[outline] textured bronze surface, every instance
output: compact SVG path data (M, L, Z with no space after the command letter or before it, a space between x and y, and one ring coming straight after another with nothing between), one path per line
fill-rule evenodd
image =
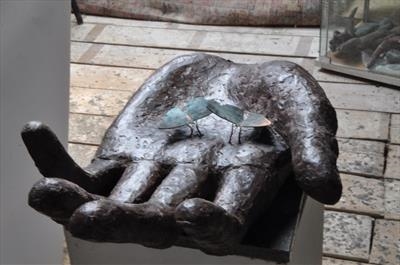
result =
M33 186L28 203L34 208L61 223L75 236L87 240L103 242L130 242L158 248L166 248L175 244L198 248L207 253L218 255L239 254L266 258L279 257L284 260L282 252L289 251L301 196L298 186L309 195L323 203L334 204L340 199L342 189L336 165L338 150L335 134L337 129L336 113L321 88L312 76L298 65L284 61L273 61L255 65L237 64L219 57L203 54L193 54L176 58L154 73L131 99L107 131L91 164L85 170L76 165L48 127L38 122L31 122L23 128L22 137L35 163L45 178ZM174 106L180 105L196 97L204 97L264 115L273 122L271 128L242 128L241 142L227 143L231 128L230 123L211 115L197 121L204 136L193 135L184 127L161 131L158 126L164 114ZM240 242L260 248L274 247L276 251L265 251L266 256L242 246ZM262 242L260 235L274 239L273 243L267 238Z

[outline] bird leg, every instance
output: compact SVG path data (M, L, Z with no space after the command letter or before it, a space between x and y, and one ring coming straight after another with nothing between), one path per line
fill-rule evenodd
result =
M198 126L197 120L195 123L196 129L198 133L199 137L202 137L203 135L200 130Z
M234 129L234 125L232 123L231 131L228 143L231 144L232 144L232 140L231 142L232 138Z

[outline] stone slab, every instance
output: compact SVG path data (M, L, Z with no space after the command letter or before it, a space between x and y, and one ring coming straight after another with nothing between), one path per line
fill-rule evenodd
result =
M115 45L75 42L71 41L71 51L76 53L84 49L89 49L89 47L102 47L98 53L94 57L89 60L77 60L81 58L76 54L72 54L71 61L74 62L78 62L88 64L106 65L126 67L157 69L177 56L193 53L195 51L186 50L168 49L145 47L140 47ZM217 52L219 53L211 52L207 52L210 54L217 55L236 62L247 63L257 63L264 62L276 59L283 59L300 63L303 58L284 57L263 55L240 54Z
M370 262L377 264L384 264L391 265L400 264L400 221L377 220L375 221L374 234L370 258Z
M115 117L101 116L97 116L71 113L69 117L69 142L88 144L93 144L98 145L100 144L106 130L111 124Z
M339 202L334 205L325 205L326 209L333 209L347 211L364 214L378 216L383 216L385 211L384 208L384 185L383 180L368 178L352 175L345 174L341 174L341 178L343 186L343 191L342 196Z
M71 61L87 64L105 65L127 67L133 67L155 69L159 68L159 67L177 56L189 53L191 51L187 51L168 49L149 48L141 47L134 47L115 45L102 45L103 46L100 52L90 60L83 60L79 57L73 54L72 53ZM72 52L80 49L73 47L86 45L88 47L92 47L101 46L100 44L96 44L75 42L71 42Z
M324 227L323 250L324 255L326 255L341 259L349 259L368 262L370 245L371 233L373 218L368 216L346 213L330 211L325 211L324 216Z
M171 48L185 49L205 51L218 51L242 53L248 53L274 55L288 55L306 57L316 57L318 54L318 38L309 36L296 36L246 33L188 30L166 28L162 29L158 28L106 25L102 31L93 41L100 43L107 43L120 45L143 46L148 47ZM77 41L85 41L86 36L82 36L82 34L72 34L72 40ZM297 48L300 44L303 48L301 49ZM86 24L88 28L91 24Z
M386 113L366 111L347 110L339 109L336 110L338 121L338 130L337 135L338 137L353 138L369 139L388 140L390 115Z
M92 44L86 43L74 42L76 43L71 43L70 58L72 62L78 62L82 55L88 50L91 45Z
M88 165L93 157L97 149L97 146L80 144L69 143L68 146L68 152L73 159L74 159L76 163L82 167L84 167Z
M388 88L383 86L377 87L373 85L365 84L346 84L326 82L319 82L333 105L337 108L383 112L400 113L400 91ZM177 56L191 53L191 51L138 47L134 47L114 45L92 44L84 43L88 45L86 48L90 47L95 53L90 56L80 56L78 59L76 54L72 56L72 62L77 62L89 64L143 68L156 69ZM236 62L247 63L258 63L276 59L287 60L301 64L302 58L253 55L226 53L211 53ZM73 52L75 49L76 42L72 42ZM78 44L82 47L82 42Z
M320 41L319 36L315 38L313 38L311 39L311 43L310 48L307 55L308 57L312 57L313 59L319 56L319 51ZM301 37L301 39L305 40L305 37ZM299 46L304 44L302 43L300 43ZM296 52L296 56L298 56L297 54Z
M79 25L75 24L74 23L71 27L71 40L78 39L84 40L85 38L92 30L96 25L97 24L94 24L86 23L86 20L84 24Z
M377 86L366 84L348 84L321 82L320 84L324 90L334 107L337 108L372 111L394 113L400 113L400 91L396 89L390 88L383 86Z
M352 76L342 74L337 72L331 71L325 70L327 69L322 69L315 65L315 60L312 60L312 63L314 66L312 73L314 77L315 78L319 81L326 82L348 83L354 83L363 84L367 83L363 80ZM309 59L304 59L307 60L311 60Z
M387 162L386 167L385 174L385 178L389 178L400 179L400 145L389 145L388 148Z
M72 62L78 62L88 64L106 65L122 67L157 69L170 60L180 55L193 53L193 51L186 51L171 49L166 49L143 47L135 47L115 45L104 45L88 43L76 42L71 42L72 52L71 58ZM314 77L320 81L334 82L361 83L353 78L330 74L325 71L318 71L314 64L314 60L309 58L304 58L284 57L263 55L240 54L221 52L208 52L208 53L223 57L223 58L242 63L259 63L274 60L285 60L294 62L302 66L311 73L314 73ZM82 53L82 49L89 49L89 47L97 47L102 46L99 53L95 57L88 60L83 60Z
M400 180L392 179L385 179L384 183L385 187L384 197L385 201L385 219L395 219L400 220Z
M339 148L339 156L337 164L340 171L346 173L354 173L369 176L382 177L384 168L384 156L385 144L381 142L362 140L348 139L338 138Z
M92 89L76 87L71 87L70 92L70 112L74 113L89 114L112 116L116 115L120 112L127 102L130 97L132 96L132 92L128 91L122 91L99 89Z
M141 85L153 72L152 70L116 67L110 67L93 65L79 64L71 64L70 69L71 70L70 85L72 86L90 88L106 89L125 90L135 92Z
M367 263L358 262L346 260L339 259L327 257L323 257L322 261L322 265L367 265Z
M390 136L390 141L391 143L400 144L400 114L392 114L391 117Z

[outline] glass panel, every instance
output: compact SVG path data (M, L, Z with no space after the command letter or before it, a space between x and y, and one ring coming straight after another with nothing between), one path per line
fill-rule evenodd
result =
M337 0L335 1L323 1L323 7L321 25L321 56L325 55L330 58L332 64L345 66L364 71L370 71L388 75L400 77L400 0L381 0L377 1L361 0Z
M321 3L322 14L321 17L320 39L320 48L319 52L320 56L326 56L328 51L328 34L329 18L328 13L329 15L329 0L322 0Z

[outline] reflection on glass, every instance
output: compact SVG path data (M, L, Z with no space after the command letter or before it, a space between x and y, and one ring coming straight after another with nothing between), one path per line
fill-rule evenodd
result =
M358 0L338 0L336 1L323 1L323 15L321 25L321 36L325 36L323 40L321 39L321 56L329 58L330 64L342 65L349 66L358 70L369 71L386 75L400 77L400 0L382 0L378 1ZM327 41L325 46L322 41Z

